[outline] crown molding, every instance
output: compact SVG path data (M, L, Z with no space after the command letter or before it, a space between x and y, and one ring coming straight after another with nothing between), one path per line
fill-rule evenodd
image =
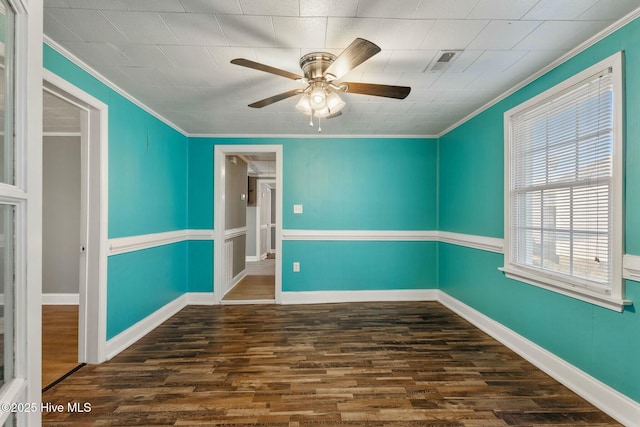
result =
M495 105L552 70L566 62L615 32L631 22L640 16L640 9L639 7L608 27L602 30L587 40L530 76L462 119L447 128L435 137L439 138L455 129L476 116Z
M150 108L133 96L121 88L99 72L90 66L71 52L49 37L43 34L43 42L57 52L106 86L154 117L180 133L186 137L190 136L184 130L166 118Z
M281 139L285 138L290 139L376 139L437 139L439 135L379 135L331 134L310 135L308 134L226 134L187 134L188 137L197 138L219 138L242 139L267 139L274 138Z

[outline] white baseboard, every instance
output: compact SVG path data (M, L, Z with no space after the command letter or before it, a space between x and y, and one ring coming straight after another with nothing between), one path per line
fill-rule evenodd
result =
M353 291L320 291L298 292L282 292L282 304L310 304L333 303L360 302L402 301L436 301L438 298L438 289L417 289L415 290L375 290Z
M212 305L216 304L216 301L213 292L189 292L185 294L186 298L186 305Z
M640 417L640 404L596 379L557 356L525 338L499 323L443 292L439 291L438 301L448 308L497 340L570 389L624 425L636 425Z
M245 261L248 262L255 262L260 261L260 257L256 256L246 256Z
M122 332L107 341L106 346L106 354L107 360L109 360L136 342L164 322L173 316L181 310L187 305L187 295L184 294L177 298Z
M79 305L79 293L42 293L42 305Z

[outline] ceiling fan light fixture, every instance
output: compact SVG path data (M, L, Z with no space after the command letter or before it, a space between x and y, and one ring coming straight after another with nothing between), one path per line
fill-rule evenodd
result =
M311 98L309 94L305 93L300 98L297 104L296 105L296 109L302 113L306 115L310 115L314 112L311 106Z
M326 98L326 103L329 110L331 114L339 112L345 105L345 103L338 94L334 92L330 92Z
M320 118L328 117L331 113L332 113L328 107L324 107L324 108L318 110L314 110L314 116Z
M310 97L310 104L313 109L317 110L325 108L327 95L325 90L322 86L318 85L311 90Z

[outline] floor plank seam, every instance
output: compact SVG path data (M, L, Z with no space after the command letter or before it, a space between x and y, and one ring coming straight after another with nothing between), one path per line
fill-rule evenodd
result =
M86 363L80 363L74 368L59 378L49 384L42 389L42 393L44 393L63 381L83 367L86 366Z

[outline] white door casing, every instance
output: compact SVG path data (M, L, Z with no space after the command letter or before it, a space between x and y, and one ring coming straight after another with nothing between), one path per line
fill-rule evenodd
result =
M271 235L274 231L271 226L273 219L271 216L271 205L272 203L270 189L276 186L276 180L270 179L257 179L257 185L258 193L256 199L258 204L257 221L257 255L259 259L264 255L268 255L271 251Z
M44 89L81 108L81 233L78 251L80 259L79 308L79 346L78 350L79 362L90 363L99 363L106 360L106 283L107 251L108 237L107 233L108 215L107 205L108 161L107 151L108 145L108 106L48 70L43 71Z
M214 304L220 304L223 296L225 255L224 247L225 235L225 172L226 164L225 159L227 155L236 155L256 153L276 153L276 185L282 195L283 191L283 160L282 145L257 145L216 145L214 149L214 232L214 251L213 298ZM282 253L282 197L280 197L276 205L276 253ZM282 291L282 257L278 256L276 260L275 287L275 303L281 303Z

